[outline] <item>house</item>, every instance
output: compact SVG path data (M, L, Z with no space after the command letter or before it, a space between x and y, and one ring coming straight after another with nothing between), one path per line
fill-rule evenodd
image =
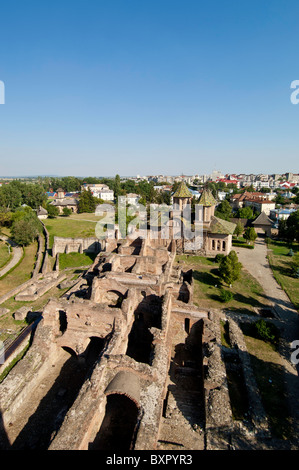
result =
M255 229L257 233L263 231L266 235L266 236L270 237L272 233L273 224L273 220L272 220L267 216L265 212L261 212L257 218L252 222L252 225Z
M137 205L141 197L140 195L133 193L128 193L126 196L127 203L133 205Z
M65 197L65 192L63 189L59 188L57 191L57 198L56 198L49 204L53 205L58 208L60 213L63 213L63 209L66 207L72 211L73 213L77 213L78 209L78 202L79 202L77 198L67 197Z
M110 189L108 185L104 184L88 184L84 183L81 187L81 191L87 190L89 189L93 195L95 197L101 199L105 201L113 201L114 199L114 191Z
M274 221L278 222L280 220L287 220L291 213L296 212L296 209L289 209L283 208L285 209L275 209L270 211L270 218Z
M258 199L252 198L250 199L246 199L244 202L244 207L249 206L253 208L258 212L263 212L267 215L270 215L270 211L275 209L275 202L265 199Z
M37 211L37 216L40 220L47 219L48 215L48 211L44 208L41 205Z

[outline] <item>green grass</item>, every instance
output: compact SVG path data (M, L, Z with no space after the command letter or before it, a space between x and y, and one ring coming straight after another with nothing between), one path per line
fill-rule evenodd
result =
M268 249L272 251L268 254L268 259L273 272L274 277L278 283L286 293L296 309L299 311L299 279L294 277L291 266L292 258L291 256L287 256L290 250L290 245L285 242L271 240L268 244ZM299 248L299 243L294 243L292 247L295 254Z
M44 220L45 225L49 233L49 243L51 249L53 245L54 236L75 238L80 237L81 238L95 237L96 220L93 222L86 221L77 216L73 215L72 218L66 217L59 217L52 219L48 219ZM84 214L88 219L88 215L89 216L94 214ZM83 214L79 214L82 216Z
M270 240L268 244L268 248L272 250L273 254L279 256L287 256L291 248L293 249L294 253L296 253L299 249L299 243L295 242L291 244L283 241L277 240Z
M189 264L192 265L198 264L199 265L203 265L214 266L215 264L214 258L207 258L202 256L184 255L177 255L176 257L176 261L180 263L182 262L183 263L187 265Z
M37 247L37 242L35 242L28 246L29 247L24 247L24 256L20 263L10 272L1 278L0 283L0 296L1 296L28 280L30 279L33 271L36 259Z
M272 434L276 437L283 439L289 439L292 434L292 421L289 415L287 404L287 394L285 388L284 368L280 354L275 349L272 345L261 340L250 336L244 335L247 349L250 355L251 363L266 414L267 414Z
M241 247L249 249L254 249L254 244L248 244L247 240L246 240L242 237L233 237L232 244L232 246L239 247Z
M0 317L0 340L3 341L11 335L10 331L15 333L21 330L22 327L26 326L26 321L15 321L12 315L15 311L24 306L32 307L32 312L41 312L50 299L57 299L63 295L68 289L59 289L58 287L54 287L48 291L40 298L33 302L15 301L14 297L9 298L9 299L1 304L1 307L6 308L10 310L10 312ZM68 272L68 279L72 279L77 278L79 274L77 269L73 268L75 269Z
M8 249L9 245L5 242L0 240L0 269L1 269L9 262L12 257L12 250L8 251Z
M204 308L225 308L243 311L245 313L254 313L254 308L264 308L269 306L269 302L266 298L263 290L260 284L246 271L242 269L240 279L233 284L232 289L223 284L218 274L218 264L212 260L214 259L195 256L190 256L185 258L182 256L177 256L176 260L179 262L183 270L193 269L194 292L193 303ZM229 290L233 293L233 299L228 302L223 303L220 296L222 288Z
M228 323L225 321L221 320L220 324L221 334L221 344L226 347L231 349L231 345L230 341Z
M94 260L96 255L93 253L71 253L67 254L63 253L59 255L59 269L61 270L72 267L88 266L92 264Z

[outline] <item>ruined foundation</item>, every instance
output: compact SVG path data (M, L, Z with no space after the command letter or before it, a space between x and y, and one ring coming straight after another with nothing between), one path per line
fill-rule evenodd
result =
M207 311L193 305L193 291L192 272L184 272L175 264L176 244L168 240L107 240L105 251L101 252L82 280L59 300L50 300L44 309L29 350L0 385L0 407L2 416L1 441L2 448L23 449L75 450L101 449L108 450L141 450L172 449L181 450L226 449L232 446L234 427L231 410L226 371L220 335L220 318L217 312ZM241 365L247 362L240 352Z

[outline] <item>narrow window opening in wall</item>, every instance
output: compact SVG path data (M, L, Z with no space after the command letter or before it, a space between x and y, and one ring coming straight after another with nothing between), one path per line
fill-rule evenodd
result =
M212 250L215 250L215 240L212 240Z
M167 407L169 394L169 390L167 390L166 396L163 402L163 408L162 415L165 419L166 417Z
M185 318L185 323L184 321L185 325L185 331L188 335L190 332L190 320L189 318Z
M62 334L66 331L67 327L67 316L65 311L59 310L59 317L60 331Z
M224 240L222 246L222 251L225 251L226 249L226 243Z

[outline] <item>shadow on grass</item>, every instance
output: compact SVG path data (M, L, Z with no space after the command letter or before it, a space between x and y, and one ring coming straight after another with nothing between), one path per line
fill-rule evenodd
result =
M285 371L282 365L271 362L261 360L254 355L250 354L250 359L264 408L268 418L271 432L274 437L286 440L291 439L293 432L293 420L290 413L285 386ZM290 380L294 380L292 376Z
M208 271L200 271L194 270L193 273L193 279L194 279L209 286L213 286L218 285L222 282L218 276L218 272L219 272L217 268L215 268Z

